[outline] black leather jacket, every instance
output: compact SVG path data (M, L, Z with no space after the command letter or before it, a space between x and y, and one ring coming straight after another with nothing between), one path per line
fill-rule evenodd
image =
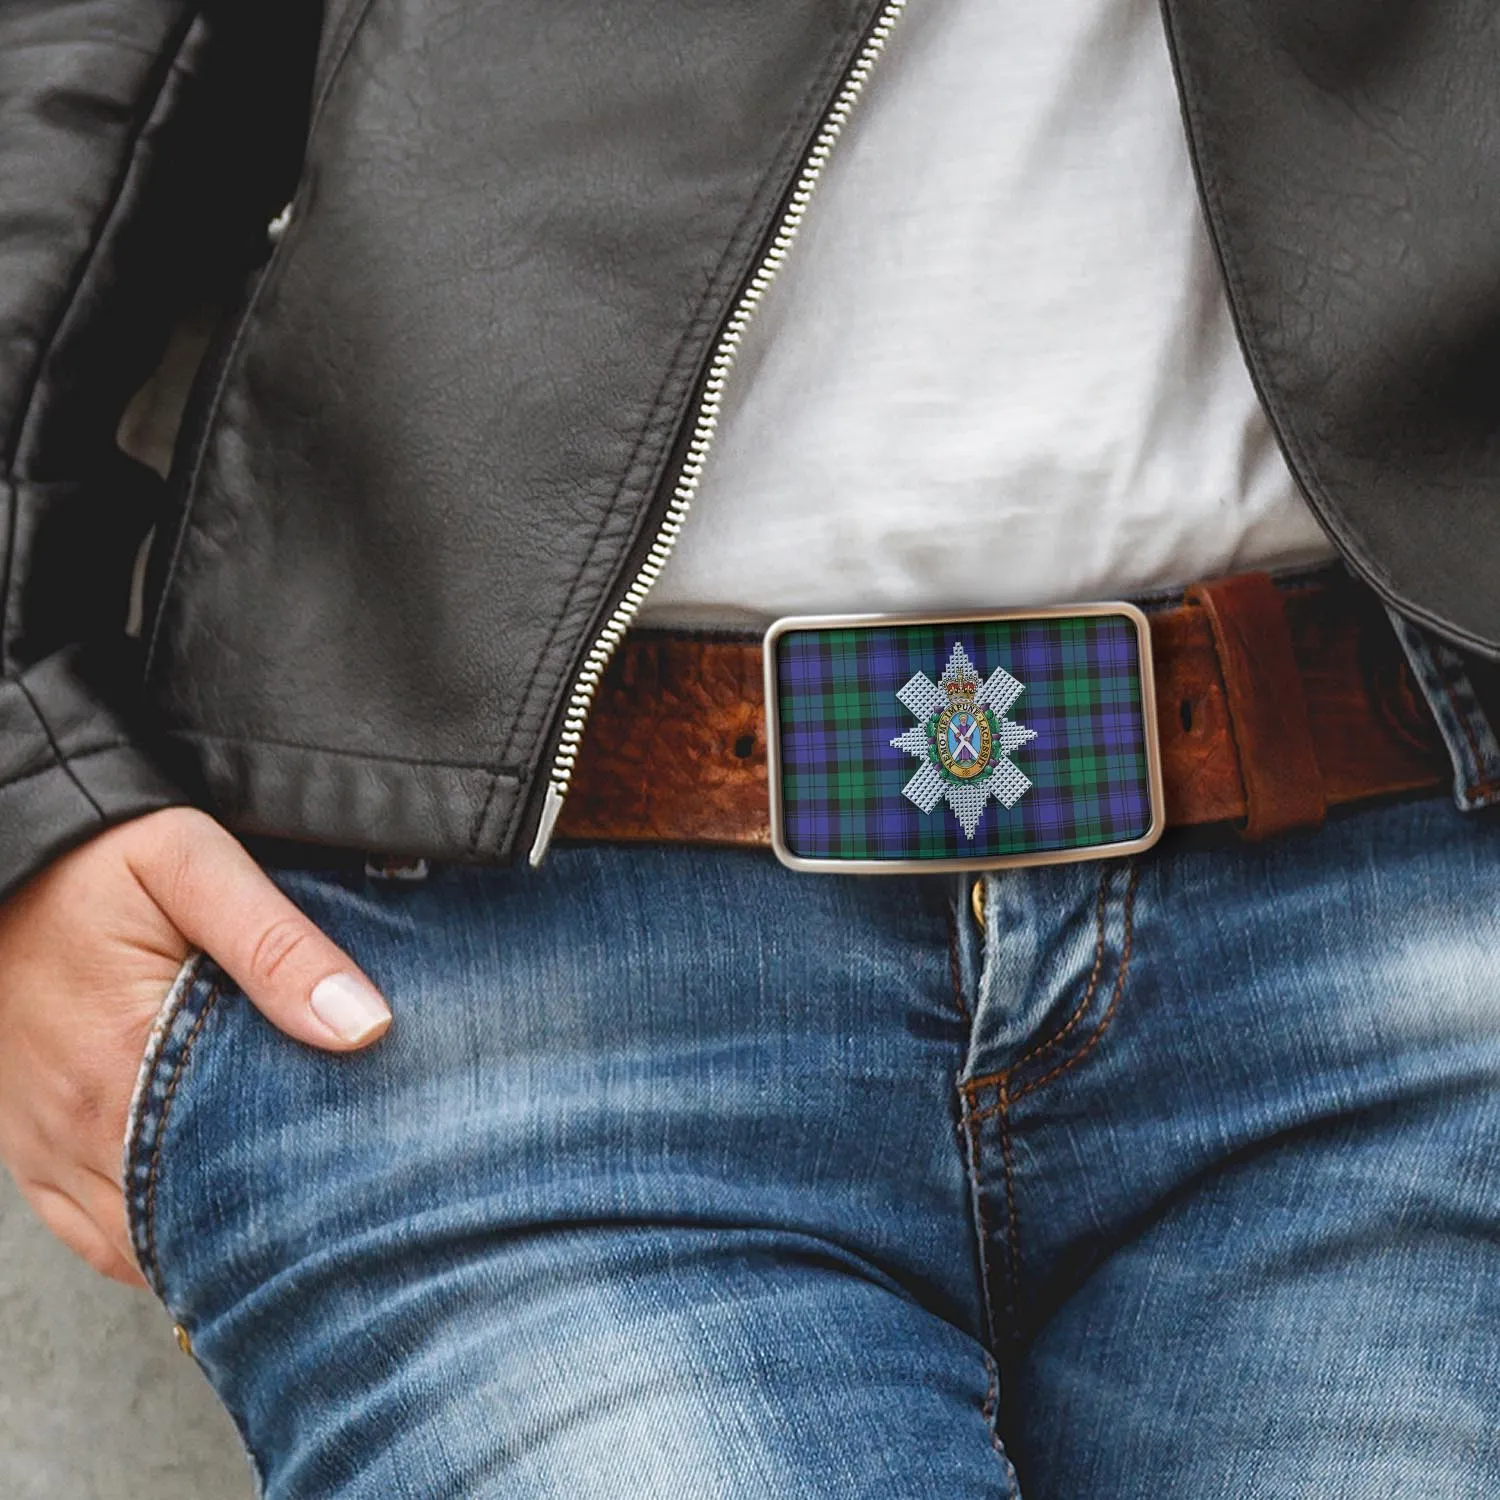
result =
M509 860L544 842L593 686L690 499L737 327L782 253L820 159L900 6L866 0L341 0L19 0L0 15L0 894L100 826L182 799L203 803L238 831L454 859ZM1492 0L1165 0L1166 21L1204 201L1251 373L1296 476L1351 565L1396 606L1475 653L1500 654L1500 20ZM229 288L236 309L198 383L168 485L121 458L113 439L121 412L183 305ZM133 567L150 530L143 630L124 629Z

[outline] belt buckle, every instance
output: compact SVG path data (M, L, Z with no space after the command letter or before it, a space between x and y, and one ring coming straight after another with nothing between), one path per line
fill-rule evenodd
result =
M796 870L870 874L999 869L1129 855L1152 847L1166 826L1148 619L1134 604L1111 602L1032 610L950 615L791 616L773 623L764 640L772 845L782 863Z

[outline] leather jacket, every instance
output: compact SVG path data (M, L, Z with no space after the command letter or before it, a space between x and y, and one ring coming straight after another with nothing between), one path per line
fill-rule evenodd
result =
M544 847L598 675L684 520L742 325L779 261L901 0L507 0L18 0L0 13L0 895L101 826L175 802L199 802L239 832L453 860L507 861ZM1164 0L1165 19L1203 201L1250 372L1295 476L1352 568L1406 615L1474 654L1500 655L1500 18L1490 0ZM120 456L115 428L184 306L227 293L233 309L197 382L167 483ZM139 632L126 628L133 578L143 607Z

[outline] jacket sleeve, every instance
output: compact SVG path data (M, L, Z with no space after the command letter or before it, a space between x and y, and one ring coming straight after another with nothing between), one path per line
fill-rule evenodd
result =
M108 825L187 799L151 752L149 726L134 702L140 678L126 624L133 575L143 540L163 509L163 482L119 452L115 436L126 405L158 359L175 318L204 300L229 295L265 253L265 225L291 193L300 161L319 20L317 0L5 0L0 6L0 900L57 855Z

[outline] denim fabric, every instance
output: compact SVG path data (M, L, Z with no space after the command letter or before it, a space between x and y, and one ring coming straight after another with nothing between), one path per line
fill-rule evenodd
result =
M129 1152L132 1222L142 1264L235 1418L271 1497L998 1497L1038 1500L1358 1500L1500 1494L1500 842L1441 798L1343 815L1316 834L1256 847L1169 840L1141 859L986 876L983 929L966 879L808 877L747 851L560 847L540 871L434 868L424 881L279 871L277 879L387 990L398 1022L372 1051L343 1058L309 1051L275 1032L208 960L181 990L149 1059Z

